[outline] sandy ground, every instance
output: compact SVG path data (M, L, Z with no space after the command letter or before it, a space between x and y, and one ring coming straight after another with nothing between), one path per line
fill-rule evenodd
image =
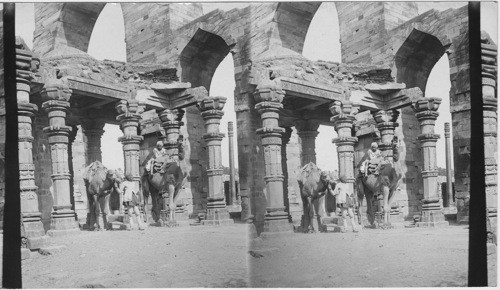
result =
M378 229L364 229L357 233L319 233L313 234L293 233L262 239L252 239L248 245L247 227L241 223L230 226L218 227L205 226L168 228L150 227L144 231L125 231L83 232L78 235L50 239L52 244L66 246L63 250L50 255L32 254L32 258L23 261L23 288L71 288L91 286L130 288L179 287L385 287L467 286L468 230L466 226L452 226L440 229L407 228L386 230Z
M219 227L205 226L168 228L150 227L143 231L117 231L95 232L82 231L79 235L52 238L53 245L65 245L67 249L49 256L34 254L31 259L22 260L23 288L73 288L91 285L105 287L138 288L169 287L244 287L248 285L247 260L247 230L244 224L236 224L229 226Z
M251 257L251 287L384 287L467 286L468 242L468 229L463 226L451 226L442 229L403 228L386 230L378 229L364 229L358 233L343 233L292 234L261 240L252 240L251 249L261 258Z

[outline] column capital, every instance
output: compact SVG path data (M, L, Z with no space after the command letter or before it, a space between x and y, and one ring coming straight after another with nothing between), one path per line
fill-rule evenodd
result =
M197 104L198 109L202 112L202 117L206 115L210 116L211 115L219 116L222 111L226 102L227 98L219 96L209 96L204 98L200 101Z
M276 81L269 80L265 80L258 84L254 92L254 98L256 103L267 102L276 103L280 103L284 100L285 93L282 89L280 82Z
M69 102L69 100L72 94L72 91L67 84L66 84L61 80L49 80L44 86L40 93L45 103L50 102L47 107L54 105L65 103Z
M451 123L448 122L444 123L444 126L445 138L449 138L450 136L450 124Z
M319 126L320 125L319 120L313 119L299 119L294 121L294 124L297 130L299 135L302 133L309 132L316 132L316 136L317 135Z
M143 113L145 108L143 104L136 100L121 100L115 107L119 115L115 118L119 121L124 120L122 119L139 120L141 117L140 113L141 114Z
M232 121L229 121L228 124L228 137L230 137L234 136L234 126Z
M162 126L164 127L169 124L175 124L179 126L183 126L181 121L184 115L184 110L180 109L164 109L159 115L159 117L162 122Z
M87 118L81 120L81 125L84 132L95 131L95 132L100 131L104 132L103 127L104 129L105 123L105 121L100 119L93 119Z
M438 110L441 103L441 98L431 97L429 98L421 98L413 102L412 102L411 106L415 113L416 113L416 117L420 120L421 119L432 119L436 120L439 115Z
M398 110L392 110L383 110L377 111L374 115L373 113L373 117L377 125L383 123L395 123L394 127L398 126L396 122L400 114Z
M339 101L337 100L332 103L329 108L333 116L332 115L331 121L335 123L335 120L347 118L348 119L353 119L354 121L355 116L359 111L359 105L350 101Z

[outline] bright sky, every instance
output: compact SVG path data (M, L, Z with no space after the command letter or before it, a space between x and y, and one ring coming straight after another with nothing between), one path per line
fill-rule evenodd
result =
M326 60L340 62L340 48L338 28L338 20L335 5L331 2L326 2L321 5L311 23L304 46L303 55L312 60ZM106 5L96 23L89 45L88 53L97 59L109 59L122 61L126 60L123 17L120 5L112 3ZM445 55L435 66L429 78L425 95L439 97L443 99L438 120L436 124L436 132L442 135L437 145L438 166L445 167L444 130L444 122L451 122L451 115L449 111L449 92L450 86L448 60ZM225 96L228 100L224 110L225 114L221 124L221 131L227 133L227 121L233 121L236 127L236 118L234 110L234 69L230 53L221 63L216 71L212 81L210 96ZM324 170L334 170L338 168L337 155L331 150L336 148L330 141L337 136L333 127L321 126L317 141L318 166ZM102 142L103 160L104 164L123 164L123 155L121 150L121 145L116 139L123 134L117 126L106 125ZM33 3L23 3L16 6L16 33L22 37L31 48L34 28L34 20ZM482 2L481 6L482 20L481 24L483 30L487 31L496 43L498 39L497 20L498 8L495 2ZM456 8L466 5L466 2L419 2L419 14L433 8L441 11L450 8ZM216 9L226 10L245 7L248 3L203 3L204 14ZM228 166L229 162L227 138L222 142L223 158L223 165ZM235 149L237 147L235 137Z

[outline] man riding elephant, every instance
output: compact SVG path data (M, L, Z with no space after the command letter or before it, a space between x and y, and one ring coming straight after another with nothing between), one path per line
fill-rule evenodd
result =
M187 174L184 174L177 160L170 154L166 153L160 155L152 161L152 166L150 171L145 168L142 178L143 193L146 201L151 193L152 203L152 216L155 222L163 224L164 220L160 219L160 209L167 210L168 207L169 215L168 220L171 225L175 225L175 211L178 194L184 183ZM182 134L177 141L178 153L179 160L184 160L183 139ZM163 198L163 202L159 201Z
M85 168L84 175L84 180L87 191L87 195L89 206L89 220L87 220L87 225L90 230L96 229L100 230L108 228L107 221L107 216L109 213L109 201L110 193L118 186L117 184L118 178L115 170L108 170L100 161L96 161ZM99 216L101 210L103 214L103 227L99 223Z

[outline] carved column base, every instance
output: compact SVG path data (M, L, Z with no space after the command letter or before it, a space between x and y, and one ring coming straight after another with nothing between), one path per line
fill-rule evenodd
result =
M289 221L289 214L282 209L274 211L267 209L267 212L265 216L263 233L262 231L261 236L272 236L278 234L284 234L293 232L293 225Z
M253 222L253 215L251 214L251 210L250 199L246 190L241 190L240 193L241 202L240 200L241 210L241 220L247 222Z
M436 202L428 203L427 204L425 200L422 206L422 211L420 221L416 223L416 227L445 227L450 225L445 219L444 214L441 207L439 203Z
M391 223L404 223L404 215L399 206L395 205L394 204L391 208L390 215L390 219Z
M63 209L59 210L55 209L51 215L51 219L50 230L46 233L50 236L63 236L68 234L79 233L80 231L79 227L79 223L75 219L75 211L68 209Z
M31 250L36 250L43 247L48 245L49 241L49 237L45 235L45 231L42 224L39 220L35 222L28 222L24 221L23 223L25 232L24 232L26 239L27 237L26 243L26 247Z
M201 225L227 225L235 223L231 218L230 220L229 212L227 208L223 197L218 197L220 198L214 197L216 198L208 198L206 219L201 221Z

